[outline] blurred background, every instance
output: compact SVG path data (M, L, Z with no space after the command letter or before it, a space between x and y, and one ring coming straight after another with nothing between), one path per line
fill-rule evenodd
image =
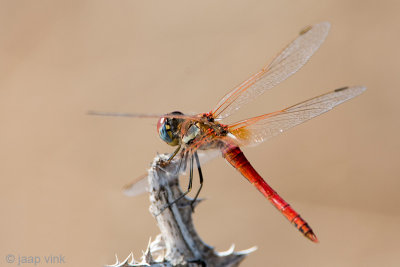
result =
M400 168L399 113L400 81L398 70L400 59L400 22L398 1L192 1L0 1L0 212L3 218L0 223L0 266L7 266L5 255L33 256L64 255L67 266L101 266L115 263L115 253L122 260L132 251L137 258L159 231L148 209L148 194L131 199L122 194L122 186L145 173L156 153L173 152L172 148L162 142L156 132L156 120L86 116L87 110L151 113L164 113L176 110L187 112L207 112L232 88L265 65L305 26L322 21L331 21L332 28L326 41L308 64L292 77L237 113L232 120L237 120L274 111L328 91L348 85L364 85L369 88L364 94L313 120L297 127L257 147L243 150L258 172L309 222L321 242L315 245L303 237L238 173L220 158L203 166L205 182L201 197L208 199L195 210L194 218L198 232L205 242L222 252L234 243L239 251L256 245L259 249L244 260L243 266L400 266L400 194Z

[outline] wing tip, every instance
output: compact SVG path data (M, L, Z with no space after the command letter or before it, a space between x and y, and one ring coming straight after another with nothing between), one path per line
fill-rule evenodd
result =
M309 25L303 28L299 33L299 35L303 35L310 31L311 29L320 28L322 28L327 34L329 31L331 26L330 22L326 21L318 23L317 23L313 25Z
M353 86L351 87L347 86L345 87L339 88L334 90L334 92L340 92L348 90L350 90L354 92L354 95L358 95L362 93L367 89L366 86Z
M340 88L334 90L334 92L338 92L343 91L349 88L348 86Z

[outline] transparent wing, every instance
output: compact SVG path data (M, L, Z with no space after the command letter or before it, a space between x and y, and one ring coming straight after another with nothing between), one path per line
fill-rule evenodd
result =
M354 87L344 87L322 95L318 96L295 105L279 111L252 118L230 125L229 130L237 139L238 143L241 145L256 145L293 127L330 110L334 107L362 93L367 88L360 86Z
M327 21L308 27L300 32L299 36L284 49L278 55L271 63L245 81L222 98L217 105L211 112L215 118L221 119L228 116L237 110L243 105L253 100L269 89L280 83L300 69L316 51L326 38L330 28L330 25Z
M217 149L210 149L208 150L197 150L198 155L199 157L200 165L202 166L212 160L220 156L221 156L221 151Z
M148 177L147 173L145 174L144 174L139 177L132 182L128 184L123 187L123 193L127 196L137 196L147 192L149 192L149 188Z
M198 119L199 115L189 115L181 114L183 115L177 114L156 114L136 113L130 113L110 112L89 111L86 113L89 115L100 116L121 117L143 118L157 118L157 119L161 117L168 118L176 118L189 119L193 120Z

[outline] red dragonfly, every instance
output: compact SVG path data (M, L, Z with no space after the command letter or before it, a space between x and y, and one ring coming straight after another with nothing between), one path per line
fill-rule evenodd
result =
M203 177L201 171L198 151L207 150L219 150L224 158L264 195L304 236L314 242L319 242L316 236L306 221L273 189L265 181L252 166L243 153L240 147L251 145L256 145L287 130L292 127L328 111L334 107L362 93L367 88L360 86L340 88L278 111L251 118L228 125L221 123L220 120L232 114L244 105L257 98L267 90L273 87L293 74L303 66L324 41L328 33L330 25L327 21L308 27L301 31L298 37L279 53L271 63L253 75L224 96L210 112L193 115L185 115L179 111L163 115L145 114L109 113L90 112L95 115L159 118L157 126L157 130L162 140L168 144L177 147L168 159L167 163L179 154L181 163L185 162L184 167L189 157L190 170L189 185L188 189L177 201L191 190L194 160L196 161L200 180L200 187L196 194L196 199L203 185Z

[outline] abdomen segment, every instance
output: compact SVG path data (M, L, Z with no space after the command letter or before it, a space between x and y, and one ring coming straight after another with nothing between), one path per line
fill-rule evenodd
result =
M252 166L238 146L227 145L227 146L222 148L222 154L227 161L234 167L266 197L299 231L307 238L314 242L318 242L318 240L310 226L307 223L292 207L271 188L257 172Z

